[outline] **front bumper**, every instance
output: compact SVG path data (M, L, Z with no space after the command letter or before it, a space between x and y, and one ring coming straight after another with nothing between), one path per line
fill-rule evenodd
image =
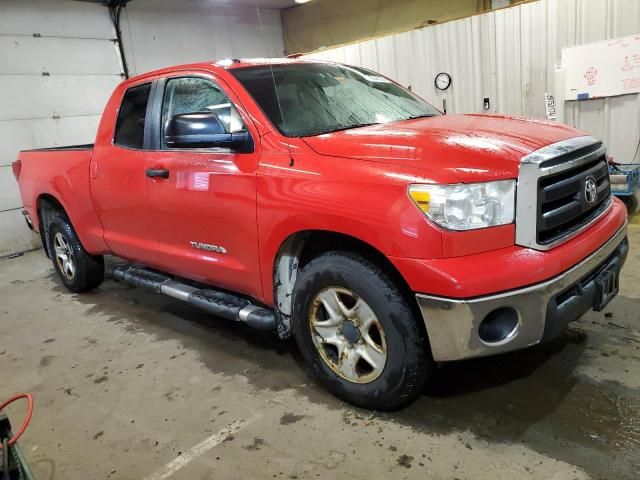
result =
M454 299L420 294L416 296L429 336L432 354L436 361L448 361L496 354L521 349L555 337L565 329L568 323L576 320L594 307L598 293L600 273L609 270L619 270L625 262L628 250L625 224L610 240L585 259L565 272L547 281L515 290L469 299ZM482 340L479 335L480 324L493 311L515 310L518 325L502 340L490 343Z

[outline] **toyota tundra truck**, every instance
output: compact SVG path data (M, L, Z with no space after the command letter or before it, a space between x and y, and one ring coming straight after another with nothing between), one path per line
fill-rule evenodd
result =
M365 408L397 410L419 394L439 363L497 354L532 346L556 337L588 310L602 310L618 291L619 273L628 253L626 208L611 195L605 146L598 140L566 125L498 115L445 115L408 90L378 73L354 66L297 59L233 60L171 67L126 80L115 89L104 110L94 144L22 151L12 165L23 199L26 222L38 235L62 283L74 293L98 288L105 276L104 255L114 255L126 260L113 270L115 279L184 301L217 317L235 320L285 338L293 336L312 376L338 397Z

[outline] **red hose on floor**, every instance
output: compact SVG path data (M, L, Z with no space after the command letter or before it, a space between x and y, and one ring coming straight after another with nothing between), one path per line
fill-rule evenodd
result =
M0 412L4 409L9 405L18 400L23 398L27 400L28 404L27 410L27 414L22 424L16 433L12 437L8 442L8 445L12 445L19 439L26 429L30 422L32 416L33 410L33 398L31 394L27 393L21 393L14 396L5 402L0 405ZM0 444L0 450L4 447Z

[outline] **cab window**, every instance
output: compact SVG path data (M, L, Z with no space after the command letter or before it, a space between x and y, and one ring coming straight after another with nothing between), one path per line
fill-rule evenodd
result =
M130 88L126 91L122 101L117 118L114 139L114 144L130 148L142 149L144 142L144 134L147 106L151 89L151 84L149 83Z
M162 127L162 148L171 148L165 142L165 130L169 121L176 115L195 113L214 113L219 121L222 129L227 133L236 133L246 129L239 114L230 99L219 86L209 79L194 77L170 78L166 84L162 107L161 123Z

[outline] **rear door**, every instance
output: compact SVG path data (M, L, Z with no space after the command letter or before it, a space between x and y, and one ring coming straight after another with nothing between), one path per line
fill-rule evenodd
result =
M152 134L153 150L149 152L149 167L167 173L167 177L147 179L149 213L152 217L157 240L157 250L166 271L260 298L262 294L259 270L256 207L256 173L259 156L259 144L257 132L235 96L220 80L208 74L194 72L158 80L154 101ZM253 138L255 147L253 152L241 153L225 148L171 148L164 141L164 129L171 116L198 112L216 112L228 133L248 129Z
M150 98L154 85L150 80L129 87L122 95L117 112L104 111L103 122L116 118L114 125L101 125L91 161L91 186L94 203L104 230L105 241L114 254L132 260L152 266L159 267L155 237L151 218L147 209L147 150L149 133L146 119L151 107Z

